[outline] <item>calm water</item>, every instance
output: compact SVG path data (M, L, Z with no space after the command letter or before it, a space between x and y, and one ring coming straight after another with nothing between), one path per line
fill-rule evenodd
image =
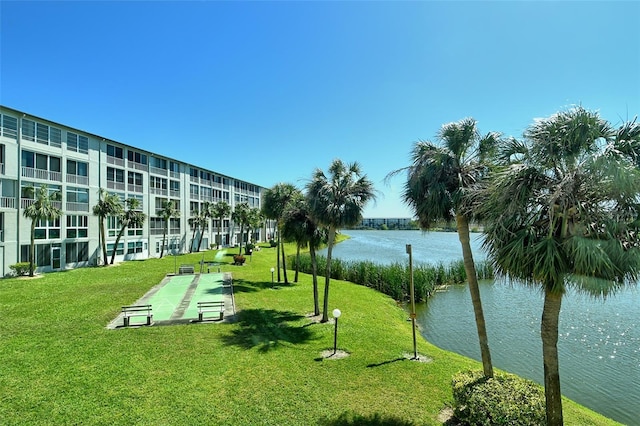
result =
M604 301L592 299L584 295L568 294L564 297L560 320L559 349L562 391L564 395L609 417L629 425L640 425L640 288L626 290ZM522 286L503 283L482 282L481 293L494 366L543 383L542 353L539 329L544 297L537 291ZM405 244L412 244L414 262L432 263L447 262L463 257L456 233L423 233L419 231L351 231L344 232L353 238L337 245L334 249L333 257L348 260L373 260L380 263L408 262ZM423 336L430 342L440 347L480 360L479 348L469 293L465 286L454 286L443 292L438 292L429 302L418 307L418 322ZM472 234L472 245L476 260L483 259L480 234Z

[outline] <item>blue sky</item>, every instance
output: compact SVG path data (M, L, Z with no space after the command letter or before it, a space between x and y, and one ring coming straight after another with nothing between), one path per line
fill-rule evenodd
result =
M471 116L478 120L481 132L496 131L518 137L533 120L580 103L616 125L640 113L640 2L595 2L456 2L313 2L198 2L0 1L0 104L267 187L285 181L303 187L316 167L326 170L335 157L347 162L358 161L379 192L378 201L365 209L365 217L413 216L400 198L404 175L383 183L388 172L407 166L413 142L432 139L442 124Z

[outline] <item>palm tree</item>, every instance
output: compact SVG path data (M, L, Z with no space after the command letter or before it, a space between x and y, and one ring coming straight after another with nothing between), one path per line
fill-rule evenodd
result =
M255 241L255 231L263 225L264 221L264 217L260 209L254 207L249 210L247 221L247 241Z
M188 224L193 228L192 237L189 249L189 253L193 252L196 241L196 232L200 229L201 225L203 229L201 233L199 241L203 240L202 239L202 234L204 233L204 229L206 225L206 219L204 211L196 211L194 216L188 219ZM199 251L200 244L198 242L197 251Z
M108 263L108 255L106 245L106 240L105 219L109 216L119 216L123 209L120 198L116 195L108 192L101 187L98 192L99 199L97 203L93 208L93 214L99 218L100 227L99 228L99 233L103 256L103 263L106 267ZM115 253L117 246L114 246L114 253Z
M139 200L134 198L126 199L126 209L121 212L120 221L121 226L115 242L111 257L110 264L113 264L115 259L117 248L120 240L123 235L126 228L130 226L137 227L141 227L143 224L146 216L143 212L139 210L141 204Z
M213 205L211 215L212 218L218 218L218 232L217 245L222 245L221 235L221 231L223 223L224 218L229 216L231 213L231 208L229 204L224 201L219 201Z
M361 168L357 162L346 164L337 158L330 164L328 177L321 169L316 169L311 180L306 186L308 203L313 218L318 224L327 228L328 234L328 247L326 264L323 311L321 322L328 322L328 304L331 267L331 255L337 231L343 227L357 224L362 218L362 211L367 202L375 199L375 192L372 182L361 172Z
M320 228L312 217L307 202L306 198L300 198L290 203L284 213L282 221L282 234L285 239L294 240L297 244L297 256L296 273L294 283L298 278L300 249L308 246L312 265L312 273L314 304L314 316L320 315L317 274L317 266L316 251L321 244L326 241L326 232L324 232L324 228Z
M296 197L299 197L301 193L294 185L287 183L279 183L265 191L263 200L262 209L265 217L276 221L277 245L277 279L280 283L280 269L281 265L280 256L282 252L282 267L284 275L284 283L288 284L286 268L286 260L284 250L284 242L280 237L280 222L287 204Z
M479 341L484 375L493 378L493 370L477 276L471 248L469 222L473 215L471 189L487 175L498 148L501 135L491 132L482 138L478 132L475 119L466 118L459 121L443 125L437 135L438 144L423 141L415 142L412 152L412 165L390 173L387 178L403 171L407 171L407 180L404 186L403 199L412 208L416 215L421 228L428 229L438 220L450 221L455 219L460 243L462 248L463 260L472 302Z
M25 197L35 200L25 208L23 212L23 216L31 220L31 235L30 239L29 268L29 276L34 277L35 253L35 229L37 222L42 221L56 220L61 217L62 213L60 209L54 206L54 202L60 200L60 192L55 192L50 195L47 185L43 185L36 191L33 186L25 188Z
M512 162L494 176L484 195L483 213L486 217L484 246L498 274L529 286L542 288L544 300L541 322L547 425L563 425L563 419L557 345L559 318L563 294L570 289L603 298L625 285L636 283L640 269L638 190L640 186L639 172L630 157L616 148L621 142L609 124L596 113L577 107L536 121L524 132L524 142L511 141L507 156Z
M250 212L250 208L248 202L241 202L236 204L234 210L232 214L232 219L235 223L240 225L240 233L239 254L242 254L243 241L244 237L244 227L248 224Z
M209 202L204 202L202 206L201 213L201 217L202 221L201 222L202 230L198 244L197 251L199 252L201 247L205 231L209 232L208 231L209 227L209 218L213 217L213 204Z
M176 209L174 204L171 200L167 199L162 202L162 207L157 213L159 217L163 218L164 223L162 243L161 246L160 258L162 258L164 253L164 249L166 242L166 238L169 228L169 223L171 218L176 218L180 216L180 210Z

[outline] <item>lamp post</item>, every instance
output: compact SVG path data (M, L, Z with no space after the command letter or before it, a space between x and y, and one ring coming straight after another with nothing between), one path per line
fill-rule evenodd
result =
M272 280L272 287L274 283L274 271L275 271L274 267L271 267L270 269Z
M334 343L334 348L333 355L335 355L337 351L337 340L338 324L338 320L341 315L341 311L337 308L333 310L333 315L335 319Z
M414 359L418 359L417 352L416 331L416 327L415 320L416 322L415 299L414 282L412 260L412 248L411 244L406 244L406 251L409 256L410 285L410 290L411 310L410 317L412 322L413 342L414 355Z

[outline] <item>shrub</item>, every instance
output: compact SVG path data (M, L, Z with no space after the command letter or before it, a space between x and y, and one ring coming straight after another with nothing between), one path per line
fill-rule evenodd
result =
M13 272L14 275L19 276L28 275L29 273L30 263L28 262L22 262L12 265L8 266Z
M244 264L246 259L245 258L243 255L237 254L233 256L235 266L236 265L242 265Z
M277 242L275 240L271 239L269 241L270 247L275 247L277 246Z
M452 382L454 402L454 413L457 419L465 424L474 425L523 425L532 426L545 424L545 398L543 389L534 382L509 374L497 374L492 378L488 379L484 377L481 370L460 372L454 376Z

